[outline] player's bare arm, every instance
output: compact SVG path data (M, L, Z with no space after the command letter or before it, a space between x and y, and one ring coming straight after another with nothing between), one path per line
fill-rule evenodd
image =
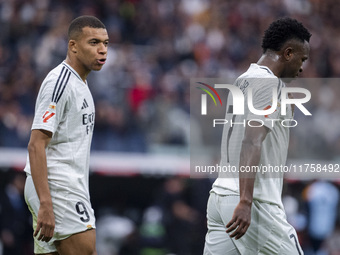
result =
M31 167L31 173L35 188L40 201L40 206L38 214L37 222L37 226L34 232L34 236L37 236L39 233L38 240L48 242L52 238L54 230L55 224L55 220L53 210L52 201L48 184L47 173L47 165L45 148L49 143L52 137L52 133L44 130L32 130L32 131L28 147L29 158Z
M238 239L242 237L246 232L250 224L251 220L251 207L253 199L253 194L254 184L256 172L253 173L249 172L246 173L240 172L239 173L240 201L236 207L234 211L233 216L229 223L226 225L227 229L226 232L233 238ZM243 166L257 166L260 160L262 143L266 136L268 132L268 128L263 126L261 127L250 127L248 126L245 131L245 135L242 142L242 146L240 156L240 168Z

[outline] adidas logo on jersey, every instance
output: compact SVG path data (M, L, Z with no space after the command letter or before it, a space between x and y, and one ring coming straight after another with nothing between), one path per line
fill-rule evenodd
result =
M84 99L82 108L80 109L82 110L88 107L88 103L87 103L86 99Z

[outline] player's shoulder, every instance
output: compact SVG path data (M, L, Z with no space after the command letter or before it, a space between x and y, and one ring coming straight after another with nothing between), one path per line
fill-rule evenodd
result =
M281 86L282 81L276 76L273 73L268 67L255 64L251 64L247 71L241 75L240 75L238 79L242 81L245 80L248 82L251 87L259 89L264 90L275 87Z
M40 90L42 94L43 95L50 96L52 97L52 101L57 103L63 95L70 93L68 92L71 86L69 85L72 78L72 72L62 63L61 63L50 71L47 75L42 83Z
M42 83L42 86L48 86L46 85L53 86L58 80L59 75L60 77L61 69L61 65L59 65L57 66L51 70L49 72L46 76Z
M80 82L82 82L80 77L76 72L74 69L64 62L63 62L57 66L48 73L44 80L42 86L62 88L74 89L73 87L77 85Z
M265 78L278 79L268 67L259 65L254 63L252 63L246 72L245 72L239 77L242 78Z
M51 70L47 75L45 79L45 81L50 83L65 82L69 80L72 75L71 76L72 72L71 71L63 62Z

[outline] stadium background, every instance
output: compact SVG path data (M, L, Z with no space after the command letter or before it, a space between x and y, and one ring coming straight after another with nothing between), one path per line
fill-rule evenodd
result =
M190 116L189 84L192 77L236 77L248 68L250 62L257 61L261 53L261 37L265 28L274 20L282 16L291 16L301 21L312 33L310 58L305 67L303 77L315 78L319 77L336 78L340 76L340 30L338 30L340 6L336 0L234 0L127 0L123 1L103 0L0 0L0 190L1 194L0 215L0 243L26 248L17 253L13 250L11 254L32 254L32 233L26 208L17 204L10 213L4 197L9 195L15 197L14 185L22 188L22 173L34 110L35 99L40 85L47 72L62 61L65 57L67 44L66 32L70 21L78 15L94 15L101 19L107 27L110 39L108 60L102 71L90 74L88 80L96 105L96 121L92 147L93 153L90 181L91 200L97 216L98 254L145 255L178 254L201 254L206 230L205 215L206 202L212 179L191 179L189 174ZM289 160L340 162L340 87L324 85L311 87L313 116L309 122L302 123L303 127L292 131ZM298 231L299 237L306 254L311 254L314 241L308 227L311 223L311 200L323 209L321 218L316 216L318 226L324 226L334 211L333 203L338 208L338 192L327 201L328 190L320 190L326 197L315 201L308 194L309 180L288 179L285 184L284 197L288 218ZM340 254L340 238L339 215L337 208L336 215L337 221L332 222L321 239L325 239L323 254ZM339 180L330 180L332 184L339 190Z

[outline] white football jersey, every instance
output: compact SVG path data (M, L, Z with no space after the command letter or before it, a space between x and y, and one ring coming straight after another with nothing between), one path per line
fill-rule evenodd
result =
M88 196L89 157L95 117L95 109L93 99L87 83L83 81L74 69L64 62L62 62L48 74L42 84L36 101L35 112L32 129L40 129L49 131L53 133L51 140L46 149L48 176L48 180L73 190L76 190ZM24 170L28 173L31 172L29 160L27 156L27 162Z
M290 122L293 117L292 109L290 105L287 106L286 115L281 115L281 91L285 84L273 74L269 68L255 64L251 64L250 68L235 81L234 85L238 87L243 93L244 97L244 115L233 115L233 99L230 92L227 100L226 119L229 122L224 127L221 145L221 166L235 166L235 169L239 169L241 146L246 126L265 126L270 130L262 144L261 155L260 161L257 170L266 169L273 172L257 173L254 185L254 189L253 198L257 200L276 204L283 208L281 196L283 184L283 173L282 169L285 165L287 155L289 140L289 130ZM239 185L238 172L228 173L221 172L213 185L213 190L218 194L222 195L231 191L239 193ZM276 109L273 113L265 115L258 115L251 112L248 107L248 95L252 98L252 104L254 109L259 110L270 110L275 100L277 105Z

